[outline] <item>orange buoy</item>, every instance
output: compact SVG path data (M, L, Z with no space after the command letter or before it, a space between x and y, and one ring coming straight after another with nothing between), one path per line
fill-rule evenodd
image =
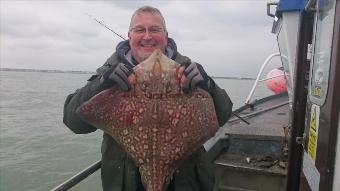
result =
M267 88L274 92L274 94L279 94L287 91L287 82L285 76L284 71L279 69L273 69L267 74L266 81Z

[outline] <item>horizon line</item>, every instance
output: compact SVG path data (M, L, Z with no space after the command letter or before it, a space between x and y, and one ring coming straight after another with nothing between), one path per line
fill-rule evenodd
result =
M11 71L28 72L42 72L59 73L73 73L84 74L88 74L95 73L95 71L90 71L72 70L67 70L49 69L38 69L20 68L4 68L0 67L0 71ZM248 77L241 77L223 76L215 76L211 75L211 78L218 79L232 79L249 80L254 80L254 78Z

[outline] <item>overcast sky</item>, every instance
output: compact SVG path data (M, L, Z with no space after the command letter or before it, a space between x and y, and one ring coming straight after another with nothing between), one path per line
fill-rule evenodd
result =
M122 40L87 16L85 13L92 15L120 34L126 37L131 16L135 9L143 5L151 5L160 9L166 20L169 36L177 42L178 51L204 66L208 74L215 76L255 77L259 68L268 55L278 51L275 35L271 33L272 19L266 15L266 1L259 0L245 1L238 0L200 1L196 0L178 1L167 1L163 0L153 1L110 1L44 0L30 0L26 1L16 0L0 0L0 49L0 67L5 68L21 68L92 71L101 66L114 51L117 44Z

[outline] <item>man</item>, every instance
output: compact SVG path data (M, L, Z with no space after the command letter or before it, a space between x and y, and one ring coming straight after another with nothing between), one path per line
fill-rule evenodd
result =
M114 54L109 58L104 65L97 70L97 74L91 77L86 85L67 97L64 107L64 123L75 133L80 134L94 132L96 128L86 123L79 118L75 112L80 105L103 90L112 86L119 86L122 90L127 91L130 89L131 85L132 68L139 63L148 58L154 50L159 49L170 58L181 64L178 70L178 77L184 92L188 93L197 87L204 89L210 93L213 99L219 122L221 126L227 121L231 114L232 104L226 92L218 87L212 79L207 75L202 66L179 54L175 42L168 35L164 19L162 15L158 9L148 6L144 6L135 11L131 19L130 28L128 34L129 40L119 43ZM140 191L144 190L140 179L140 175L137 168L131 159L112 137L104 133L102 147L102 166L101 173L103 190L124 191ZM170 184L167 189L169 191L212 191L214 183L213 168L211 163L207 157L206 152L203 147L186 160L175 174Z

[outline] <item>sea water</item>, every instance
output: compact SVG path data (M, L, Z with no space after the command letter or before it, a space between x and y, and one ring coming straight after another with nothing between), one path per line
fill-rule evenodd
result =
M75 174L101 158L100 149L102 137L102 132L99 130L93 133L82 135L77 135L71 132L62 122L63 114L63 104L68 94L73 93L76 89L85 85L87 80L92 74L34 72L0 71L0 191L41 191L50 190ZM234 109L244 104L244 102L251 89L254 80L227 79L215 79L216 83L221 87L225 89L234 103ZM94 190L101 190L100 171L92 175L71 190L91 191ZM260 85L255 92L255 98L259 98L269 94L264 85Z

